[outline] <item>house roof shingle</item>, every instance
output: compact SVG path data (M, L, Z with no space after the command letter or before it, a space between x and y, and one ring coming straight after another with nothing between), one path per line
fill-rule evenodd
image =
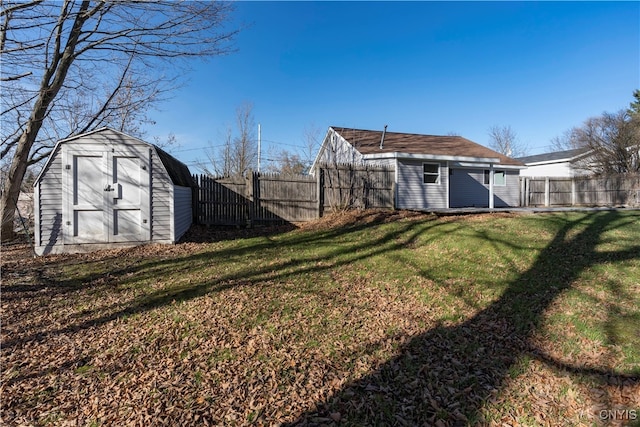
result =
M541 154L522 157L518 158L518 160L526 164L552 161L569 160L586 153L591 150L587 148L580 148L576 149L566 150Z
M390 153L398 153L420 155L461 156L483 158L498 158L501 165L525 166L520 162L460 136L443 136L390 132L385 132L383 147L379 148L383 130L377 131L337 127L331 127L363 155Z

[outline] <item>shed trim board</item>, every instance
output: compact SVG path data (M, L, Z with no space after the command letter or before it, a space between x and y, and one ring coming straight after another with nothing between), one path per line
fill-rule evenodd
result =
M35 190L34 207L36 254L90 251L96 249L129 246L152 242L165 243L174 243L190 228L192 216L191 188L180 184L189 184L191 176L186 165L151 144L109 128L104 128L84 134L58 141L34 184Z

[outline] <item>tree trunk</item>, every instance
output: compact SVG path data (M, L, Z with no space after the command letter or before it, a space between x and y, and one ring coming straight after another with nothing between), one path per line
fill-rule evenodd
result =
M51 63L47 68L41 81L39 95L36 101L24 131L21 136L14 154L8 175L0 201L0 206L2 222L0 232L0 241L6 241L14 237L13 224L15 216L16 202L20 192L20 188L27 169L29 155L45 118L50 105L57 95L65 80L68 71L74 59L74 53L84 23L89 17L86 13L90 5L90 1L84 0L76 16L64 49L60 50L61 46L57 44L56 49L52 57Z
M31 130L33 126L29 126L21 136L6 179L0 201L0 206L2 222L0 232L0 241L4 242L14 238L14 222L16 207L16 202L19 196L22 181L26 172L28 157L35 138L33 137L38 133Z
M0 232L0 242L4 242L10 240L14 237L14 223L16 207L16 202L19 196L21 185L25 175L28 164L28 157L41 127L50 101L53 97L47 96L49 91L41 91L41 95L37 101L32 115L29 120L24 131L19 140L14 154L12 160L7 179L5 181L0 201L0 213L2 220Z

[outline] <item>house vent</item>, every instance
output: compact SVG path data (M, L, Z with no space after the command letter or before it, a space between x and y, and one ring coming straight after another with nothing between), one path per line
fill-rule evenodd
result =
M385 125L384 128L381 138L379 149L383 149L384 141L385 136L387 127L389 125Z

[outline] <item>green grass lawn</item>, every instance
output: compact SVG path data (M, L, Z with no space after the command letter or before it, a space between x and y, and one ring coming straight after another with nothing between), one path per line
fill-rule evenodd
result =
M259 231L256 236L171 246L156 245L79 255L52 256L29 261L4 249L2 272L2 421L8 425L32 424L61 425L71 420L79 425L163 424L264 425L295 423L302 425L592 425L631 422L640 414L640 211L618 211L529 215L481 215L445 217L375 211L340 214L280 235ZM618 420L599 416L608 410L617 410Z

